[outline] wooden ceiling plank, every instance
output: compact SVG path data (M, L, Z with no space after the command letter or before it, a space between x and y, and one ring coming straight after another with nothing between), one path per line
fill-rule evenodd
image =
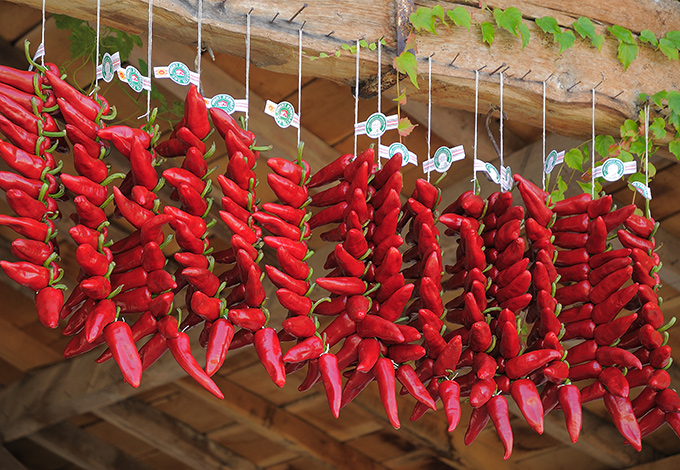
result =
M192 428L185 423L169 416L153 407L133 398L93 411L97 416L135 436L190 467L205 469L221 469L227 467L237 470L252 470L256 467L250 462Z
M11 453L3 446L0 446L0 467L4 470L27 470L27 468Z
M169 354L162 358L151 368L145 372L140 387L136 389L131 387L123 381L118 367L113 360L99 365L92 360L97 354L96 350L94 354L88 354L46 367L0 390L0 441L5 442L15 440L74 416L112 404L141 392L172 382L187 375ZM192 352L197 357L201 357L204 353L197 340L198 330L191 332L192 340ZM238 355L240 351L232 351L230 357Z
M80 467L95 470L152 470L149 466L139 461L112 445L103 441L77 426L66 421L41 430L27 437L31 441Z
M437 54L433 61L433 93L440 105L471 111L473 107L474 71L484 65L488 67L480 75L480 104L482 109L498 101L498 75L489 75L500 63L523 64L533 72L522 80L525 70L511 71L515 75L506 79L505 98L509 119L539 126L541 118L539 110L542 94L542 80L554 73L547 85L553 125L565 134L584 138L590 135L590 89L601 81L603 71L610 72L598 89L597 129L599 133L617 134L623 118L637 118L636 98L639 92L654 93L661 83L672 83L680 68L677 62L668 62L663 55L649 48L641 48L637 58L625 72L617 57L618 41L607 34L601 52L584 41L577 41L574 47L559 55L559 45L543 41L543 34L533 20L540 17L558 15L564 28L585 11L589 16L598 11L587 2L560 2L557 7L543 6L532 0L517 0L513 5L522 11L533 40L523 49L519 39L504 31L499 31L492 48L481 42L477 25L469 31L459 27L438 35L422 34L416 42L423 59L435 50ZM305 20L304 49L308 56L317 56L320 52L332 53L344 43L355 42L357 30L370 41L384 36L388 44L384 51L384 61L389 63L393 57L396 38L394 1L382 0L368 4L362 0L344 1L318 0L291 23L284 19L293 15L297 7L284 0L257 2L239 0L230 3L228 9L223 2L207 3L203 10L203 39L214 51L229 53L242 50L246 14L252 6L252 63L264 68L294 74L298 67L295 51L300 26ZM154 32L157 38L174 39L191 46L196 42L196 6L180 0L169 0L155 5ZM102 24L138 34L147 30L147 3L137 0L104 0L102 4ZM305 65L307 75L349 83L355 78L354 55L344 52L339 57L308 61ZM679 7L670 0L661 1L662 7L673 14L659 15L659 1L638 0L635 10L641 18L647 18L652 32L667 30L666 18L677 17ZM72 0L68 2L47 2L48 11L71 15L90 20L95 17L95 8L89 0ZM472 13L477 21L494 21L490 11L482 11L475 5L464 3L463 7ZM377 53L362 54L366 60L363 76L375 74ZM426 86L417 91L412 90L408 97L422 101L427 99ZM13 0L35 8L41 7L41 0ZM602 33L611 20L608 16L596 29ZM448 65L460 51L460 55L453 66ZM281 18L277 21L271 20L278 11ZM582 64L598 64L591 68Z
M300 418L246 390L230 380L215 376L215 381L225 395L225 400L219 401L204 393L201 387L189 380L180 380L175 384L196 396L217 411L249 427L265 437L292 449L335 466L339 469L355 470L359 468L369 470L380 470L386 468L343 443L334 440L324 432Z
M652 470L667 469L680 468L680 454L676 454L671 456L651 462L644 463L642 464L629 467L625 470Z
M20 370L25 371L50 363L61 361L62 356L53 349L38 341L13 325L0 316L0 331L2 331L2 339L0 342L0 357Z

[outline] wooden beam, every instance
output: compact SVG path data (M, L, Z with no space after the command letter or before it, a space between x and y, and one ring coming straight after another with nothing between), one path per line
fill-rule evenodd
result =
M113 405L95 410L94 414L124 431L149 444L179 461L192 468L211 469L219 469L228 468L236 470L255 470L255 465L182 422L136 399L132 398Z
M0 343L0 357L20 370L25 371L50 363L57 362L63 357L53 349L34 338L4 319L0 317L0 330L2 333Z
M671 456L651 462L646 463L630 467L626 470L650 470L669 469L676 468L680 467L680 454L676 454Z
M191 380L180 380L175 384L193 395L218 412L246 426L269 439L297 452L302 452L314 458L330 464L339 469L354 470L359 468L367 470L385 470L383 466L351 448L347 445L332 438L321 429L317 428L295 415L246 390L230 380L215 376L215 381L225 395L225 400L219 402L203 392L201 387Z
M0 390L0 442L7 442L23 437L68 418L112 404L141 392L172 382L186 375L169 354L162 358L145 372L140 387L136 389L131 387L123 381L117 366L113 360L100 365L94 362L95 353L58 363L40 370ZM197 340L198 332L192 331L192 352L197 357L201 357L204 353ZM241 352L232 352L229 357L233 357Z
M0 446L0 468L7 470L27 470L25 466L19 461L7 450L5 446Z
M611 35L607 35L601 52L579 38L573 48L559 54L559 47L546 37L532 21L543 16L556 16L562 27L570 27L575 17L594 15L602 25L596 28L600 34L613 20L629 25L630 13L627 8L616 15L607 15L600 12L601 3L589 0L542 5L531 0L518 0L512 4L521 10L531 33L531 42L522 50L520 40L504 30L497 31L494 46L488 47L482 43L477 22L493 20L491 13L462 1L445 2L449 8L461 4L473 14L476 22L470 32L457 26L436 36L429 34L419 35L417 43L422 62L433 52L437 53L433 61L433 91L437 104L469 111L473 110L474 71L486 65L480 76L480 107L485 108L498 102L498 74L490 75L500 64L507 63L511 68L505 82L505 106L510 119L539 126L542 81L554 73L548 84L549 125L563 134L585 138L590 135L590 90L606 76L598 88L597 132L616 134L623 118L637 118L636 98L639 92L654 93L664 84L671 83L680 70L680 64L647 47L641 47L637 58L625 73L616 56L618 43ZM297 69L296 45L300 26L305 20L304 49L309 56L317 56L320 52L332 53L346 43L353 43L359 35L370 41L384 36L387 41L384 62L390 64L396 47L395 4L393 0L378 0L369 4L361 0L350 0L340 3L330 0L318 0L307 8L292 22L288 21L299 7L285 0L269 1L237 0L226 6L224 2L206 2L203 11L203 40L215 51L244 55L245 16L252 6L252 62L258 66L276 71L295 73ZM196 44L197 18L196 5L178 0L168 0L155 5L154 32L158 38L177 40L188 45ZM147 3L139 0L103 0L101 23L139 34L147 29ZM678 29L680 6L670 0L635 0L634 4L635 18L644 18L648 29L661 34L669 28ZM305 75L327 78L349 84L355 79L354 56L344 52L340 57L305 62ZM95 6L88 0L74 0L67 2L47 2L49 12L66 14L90 20L95 17ZM377 53L363 53L362 78L369 79L375 74ZM423 101L427 98L426 86L418 91L412 90L408 96ZM42 7L40 0L12 0L36 8ZM448 65L459 52L459 57L453 65ZM521 78L530 69L531 75Z
M76 425L67 422L63 422L44 429L28 436L28 439L44 448L82 468L97 470L152 470L149 466L143 463L110 444L99 439Z

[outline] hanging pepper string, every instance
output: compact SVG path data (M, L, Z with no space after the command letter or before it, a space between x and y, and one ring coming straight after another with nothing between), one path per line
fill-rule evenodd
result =
M595 179L594 175L595 165L595 109L596 93L594 87L592 90L592 114L591 119L592 123L591 144L592 142L591 163L591 196L594 200L595 190Z
M354 125L354 130L358 122L358 117L359 95L358 97L359 89L359 80L360 58L360 41L361 40L357 39L356 44L356 67L355 102ZM358 136L357 136L356 129L354 132L354 155L357 156L357 142Z
M248 130L249 116L249 88L250 66L251 38L251 18L252 8L247 14L246 31L246 63L245 92L245 98L248 104L246 108L245 117L245 130Z
M645 108L645 190L649 190L649 116L650 106L648 102ZM649 198L645 197L645 214L648 219L651 217L650 211Z
M542 188L545 192L546 188L546 175L545 171L546 159L546 83L545 80L542 84L543 91L542 98L542 112L543 110L542 119L542 181Z
M152 54L153 32L153 0L149 0L148 7L148 26L147 49L147 73L149 84L151 83L152 67ZM150 117L151 87L147 91L147 109L146 116L148 121Z
M475 102L474 125L474 133L473 156L473 190L477 195L477 175L475 167L475 163L477 159L478 141L478 116L479 94L479 70L475 70Z
M45 34L46 12L46 0L42 0L42 18L41 39L41 45L44 49L45 38ZM44 58L45 54L43 53L41 57L41 65L45 66L45 60Z
M431 113L432 99L431 94L432 84L431 80L432 58L431 54L428 59L428 111L427 146L427 159L429 160L431 156ZM430 181L430 173L428 170L427 175L427 181Z
M202 35L202 27L203 5L203 0L198 0L197 29L198 29L197 36L197 52L196 67L196 71L199 77L199 84L200 82L201 69Z
M504 159L503 155L504 143L504 132L503 134L504 127L503 123L504 119L503 102L503 91L504 85L503 76L503 72L500 72L499 77L500 75L500 149L499 153L500 163L500 171L499 171L501 191L504 191L503 179L504 167Z
M302 78L302 43L303 26L299 28L298 49L298 105L297 112L298 116L297 139L298 146L300 145L301 139L301 100Z
M97 0L96 17L96 52L95 75L95 84L94 93L95 99L97 96L98 81L99 79L98 75L96 71L99 65L100 56L99 58L100 50L100 18L101 4L101 0Z
M379 39L377 48L378 52L378 67L377 82L378 90L377 103L377 107L378 113L381 113L381 90L382 86L381 81L381 75L382 51L381 42ZM381 160L379 152L381 141L381 136L378 136L378 156L377 160L379 170L381 167Z

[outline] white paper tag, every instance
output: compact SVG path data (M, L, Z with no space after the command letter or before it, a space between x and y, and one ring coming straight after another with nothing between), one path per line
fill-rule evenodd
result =
M274 118L277 125L282 128L293 127L298 128L300 124L299 115L295 113L293 105L286 101L280 103L276 103L270 100L267 100L264 112Z
M507 167L501 168L501 191L509 191L512 189L513 181L512 173L511 169L508 165Z
M645 198L649 200L651 200L652 199L651 190L648 186L641 182L636 181L631 183L632 186Z
M635 173L637 169L637 165L635 161L628 162L624 162L617 158L608 158L601 166L594 168L593 177L601 177L610 182L617 181L623 177L623 175Z
M545 174L549 174L554 170L555 166L564 162L565 151L556 152L556 150L552 150L546 158L544 169Z
M414 165L418 164L417 156L414 152L409 151L405 145L398 142L394 142L389 147L381 144L379 146L379 156L382 158L391 159L394 155L398 153L402 155L402 166L405 166L410 163Z
M133 90L139 93L143 90L151 90L151 85L150 81L148 77L144 76L133 66L128 66L125 68L120 68L117 70L117 74L120 81L127 83Z
M102 79L107 83L111 82L116 73L121 67L121 63L120 59L119 52L117 52L112 55L105 53L102 58L101 64L98 65L96 70L97 78Z
M33 60L35 62L37 62L40 58L45 56L45 50L44 43L40 43L34 55ZM28 70L30 71L33 69L33 65L30 65Z
M463 145L450 148L443 146L436 150L433 157L423 162L423 170L425 173L429 173L434 170L440 173L447 172L453 162L463 160L465 157L465 153Z
M200 80L199 74L191 71L184 63L177 61L171 63L166 67L154 67L154 77L158 79L168 78L177 84L185 86L193 83L195 86L199 86Z
M369 116L367 120L356 124L354 128L355 135L366 135L371 138L377 138L383 135L388 130L398 129L398 115L385 116L383 113L378 113L376 112Z
M500 176L499 172L494 165L490 163L482 161L477 159L478 160L474 160L474 172L484 172L487 176L489 180L496 184L500 184Z
M235 112L246 112L248 109L248 99L235 99L227 94L219 94L209 98L204 98L207 108L219 108L231 115Z

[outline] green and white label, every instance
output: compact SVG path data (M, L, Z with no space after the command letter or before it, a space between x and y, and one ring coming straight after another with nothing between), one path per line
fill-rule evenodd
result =
M268 99L265 106L265 114L272 116L279 127L286 128L291 126L296 128L299 127L299 115L296 114L292 104L286 101L280 103L276 103Z
M398 142L394 142L389 147L381 144L379 146L379 154L380 158L391 159L395 154L400 154L402 159L402 166L405 166L410 163L416 165L417 165L417 155L407 149L407 147L403 144Z
M144 77L134 66L128 66L124 69L120 68L117 70L117 74L120 81L127 83L133 90L139 93L143 90L151 90L150 81L148 77Z
M380 137L388 130L396 129L398 126L398 115L385 116L383 113L373 113L366 121L355 124L355 135L366 135L371 138L376 138Z
M545 174L550 174L554 170L555 166L564 162L564 156L566 152L562 151L558 153L556 150L552 150L546 158L545 163L544 170Z
M180 85L189 85L190 83L199 86L200 78L197 73L193 72L184 64L178 61L174 61L165 67L154 67L154 77L159 79L168 78Z
M207 108L218 108L223 110L229 114L239 111L242 112L246 112L248 108L248 101L244 99L235 99L227 94L219 94L209 98L204 98Z
M638 181L637 181L630 183L643 197L649 200L651 200L652 199L651 192L650 188L643 183Z
M603 162L603 164L595 169L593 173L593 177L601 177L610 182L618 181L620 179L626 174L631 174L635 172L637 167L636 162L633 161L624 163L623 161L617 158L609 158Z
M445 146L438 148L435 152L433 157L423 162L423 170L425 173L429 173L434 170L440 173L443 173L449 170L453 162L461 160L465 158L464 146L461 145L449 148Z

